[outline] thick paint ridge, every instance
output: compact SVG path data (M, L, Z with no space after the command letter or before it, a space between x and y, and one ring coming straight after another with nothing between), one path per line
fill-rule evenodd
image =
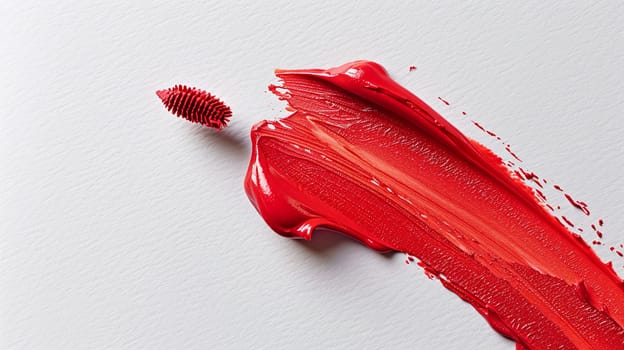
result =
M491 151L465 136L425 103L389 78L384 68L374 62L358 61L331 69L276 70L284 85L270 87L295 112L287 118L259 123L251 131L253 151L245 182L245 189L251 201L270 227L278 233L288 237L310 239L315 227L326 227L355 238L376 250L404 252L420 259L426 271L438 277L444 286L475 307L498 332L516 341L519 348L624 349L624 284L609 265L603 263L580 237L570 232L546 210L530 189L511 173Z

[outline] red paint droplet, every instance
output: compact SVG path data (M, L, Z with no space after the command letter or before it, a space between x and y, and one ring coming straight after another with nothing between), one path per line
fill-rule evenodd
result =
M460 112L463 114L461 115L466 115L468 114L464 111Z
M598 225L602 227L604 223L603 219L599 219L598 221Z
M579 227L576 229L580 232L584 232L584 229L580 227Z
M416 66L413 65L409 67L409 70L410 72L416 70Z
M610 251L614 251L615 249L615 247L611 246L609 247Z
M440 97L438 97L438 99L448 106L449 105L451 104L446 100Z
M409 258L408 256L408 260L412 262L414 261L414 258L410 256Z
M158 90L156 93L168 110L175 115L183 118L195 123L199 123L220 130L226 126L232 114L231 109L217 98L206 91L181 85L177 85L172 88L164 90Z
M548 182L547 179L543 178L542 180L544 183L545 184L549 183Z
M593 245L599 245L602 243L598 242L600 241L594 240L592 242Z
M559 191L563 191L563 190L560 186L555 184L554 186L553 184L553 188Z
M624 254L620 251L616 251L616 252L620 257L624 257Z
M596 234L599 238L603 238L603 233L600 231L596 230Z
M591 224L591 228L595 231L596 231L596 227L595 224Z

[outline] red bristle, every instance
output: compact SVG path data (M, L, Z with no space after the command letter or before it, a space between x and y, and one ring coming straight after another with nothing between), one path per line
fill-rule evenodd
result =
M220 130L226 126L232 114L231 109L216 97L202 90L182 85L177 85L172 88L155 92L168 110L175 115L186 119L194 123L199 123Z

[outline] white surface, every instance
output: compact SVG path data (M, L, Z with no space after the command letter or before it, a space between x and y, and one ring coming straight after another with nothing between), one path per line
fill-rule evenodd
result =
M381 0L335 5L321 1L302 2L270 1L253 4L153 1L142 4L111 0L84 2L4 1L0 10L0 349L312 349L339 348L514 349L514 344L497 335L467 304L425 277L415 265L404 265L404 255L382 256L352 242L325 234L309 245L287 240L270 232L245 198L242 183L249 155L248 129L256 121L285 115L281 104L265 90L275 68L331 67L359 58L379 61L396 78L469 133L481 136L473 126L459 122L462 109L513 144L532 170L563 185L606 219L605 233L615 241L624 241L623 170L624 51L623 8L620 2L551 6L540 1L500 7L482 3L459 5L387 4ZM182 82L212 91L232 106L235 115L230 126L221 135L172 117L163 109L153 91ZM601 252L621 266L624 262L605 250ZM440 103L438 95L451 101L451 108Z

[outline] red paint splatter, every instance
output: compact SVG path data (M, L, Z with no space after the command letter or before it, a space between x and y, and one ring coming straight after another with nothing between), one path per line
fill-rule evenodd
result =
M540 198L544 201L548 200L547 199L543 192L537 189L535 189L535 191Z
M438 97L438 99L448 106L449 105L451 104L446 100L440 97Z
M526 176L524 177L528 180L531 180L537 177L538 176L533 173L534 172L530 172L520 167L519 170Z
M567 200L575 207L582 211L585 215L589 216L590 212L586 203L582 201L575 200L567 193L563 194Z
M561 216L561 217L564 221L567 224L571 227L575 227L575 225L565 216Z
M415 70L416 70L416 66L413 65L409 67L409 71L411 72Z
M511 146L510 144L506 144L505 146L505 150L513 157L517 160L521 162L523 162L522 161L517 154L516 154L511 150Z
M486 130L482 125L477 122L473 120L474 121L471 121L475 126L484 132L486 132Z

